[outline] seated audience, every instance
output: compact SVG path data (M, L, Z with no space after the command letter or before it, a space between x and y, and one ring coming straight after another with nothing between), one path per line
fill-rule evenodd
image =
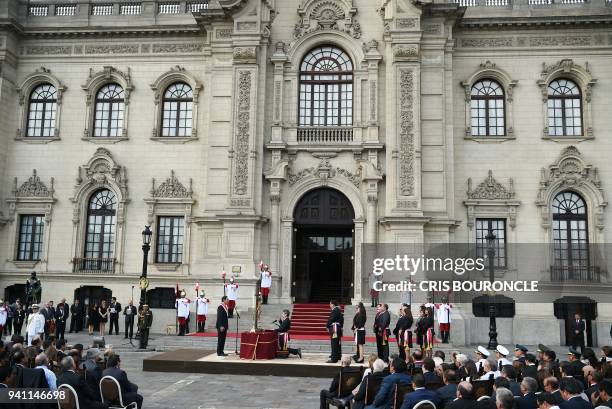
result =
M99 401L100 399L100 395L99 384L102 377L103 370L100 364L103 363L104 359L103 353L97 348L91 348L87 350L85 360L83 364L83 371L86 383L93 389Z
M354 391L354 403L352 407L354 409L362 409L365 407L366 389L368 382L378 381L382 381L385 376L383 372L387 364L381 359L376 359L372 365L372 372L367 375L362 381L356 391Z
M411 385L412 380L411 376L406 373L407 367L405 362L400 357L396 357L391 361L390 368L391 375L385 377L377 394L372 405L365 408L370 409L391 409L393 402L393 394L395 385L398 384L403 386L407 386Z
M561 380L560 385L561 394L564 400L559 406L562 409L592 409L593 407L583 396L583 385L577 380L570 377L566 377Z
M141 409L143 401L143 397L137 393L138 389L138 386L130 382L125 371L120 368L121 361L119 355L112 355L108 358L107 367L103 372L103 376L112 376L119 382L123 398L123 403L127 405L133 402L137 402L138 409Z
M525 377L522 381L520 385L521 393L522 396L516 399L516 409L537 409L536 393L537 391L537 381L533 378L529 377Z
M108 409L108 405L96 399L95 393L75 371L76 369L75 363L72 357L68 356L63 359L60 363L62 373L57 380L57 385L67 384L73 387L79 400L79 405L81 408L92 409Z
M346 355L341 357L341 370L333 378L329 389L324 389L320 391L320 409L327 409L328 406L326 402L328 398L333 398L338 397L338 391L340 379L340 373L342 369L351 366L351 357Z
M457 385L456 372L451 369L446 369L443 374L443 378L444 386L438 389L437 392L441 402L440 405L440 409L444 408L457 397Z
M35 367L44 371L47 382L49 389L53 390L57 390L56 380L56 376L54 372L49 369L49 359L45 353L41 353L35 357Z
M441 378L436 374L435 369L435 361L431 358L425 358L422 365L423 371L423 376L426 384L436 384L438 385L442 383Z
M503 388L498 388L496 391L496 401L497 409L513 409L515 406L515 401L514 397L512 393L509 389Z
M420 374L416 374L413 378L412 384L414 389L414 391L406 394L402 405L400 409L413 409L416 404L422 401L429 401L433 403L437 408L440 404L440 399L436 391L425 389L425 376ZM430 357L425 359L424 364L428 360L432 361Z
M554 396L550 393L546 392L541 392L543 393L538 394L536 398L537 400L538 409L559 409L559 407Z
M447 409L472 409L476 407L476 402L474 398L474 394L472 384L467 381L463 381L458 384L457 389L457 398L444 407Z
M599 389L597 399L597 403L594 403L606 408L612 408L612 380L607 379L604 380L598 385Z

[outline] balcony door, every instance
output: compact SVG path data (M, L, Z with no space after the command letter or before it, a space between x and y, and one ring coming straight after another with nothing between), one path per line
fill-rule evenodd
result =
M86 237L84 257L82 268L84 270L111 270L114 263L114 255L115 233L117 199L115 194L111 191L107 189L103 189L96 192L91 196L88 207Z

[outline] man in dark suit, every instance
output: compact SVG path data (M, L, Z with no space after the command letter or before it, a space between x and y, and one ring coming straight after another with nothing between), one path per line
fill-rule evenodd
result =
M513 366L507 365L500 369L501 378L502 377L508 380L508 389L510 389L514 396L520 396L521 394L520 385L516 381L517 377L516 376L516 372Z
M224 352L224 347L227 333L228 329L228 296L223 296L220 304L217 309L216 328L218 333L217 352L217 356L225 356L229 355Z
M579 381L573 378L568 377L561 379L560 386L561 394L564 400L559 406L562 409L592 409L593 407L590 402L588 402L582 398L583 386Z
M612 380L606 379L599 383L599 404L605 407L612 408Z
M433 403L437 409L440 404L440 399L436 392L432 390L425 389L425 380L424 376L420 374L416 374L413 378L412 385L413 385L414 391L406 394L402 405L400 409L413 409L416 404L422 401L429 401Z
M443 380L445 385L437 390L438 395L441 401L440 409L444 408L457 397L457 383L456 372L451 369L446 369L443 374Z
M579 347L581 352L585 346L584 339L584 333L586 328L586 324L579 313L574 314L574 319L571 324L571 333L572 337L571 342L571 346L576 349Z
M113 327L115 328L115 335L118 335L119 329L118 320L119 322L119 314L122 310L121 303L117 302L116 297L112 297L109 306L109 319L110 323L109 330L109 335L112 335Z
M435 361L431 358L424 358L422 368L423 376L427 385L433 385L437 388L442 384L442 380L439 376L435 371Z
M388 311L388 304L378 304L373 329L376 337L377 353L378 355L383 361L388 362L389 355L388 334L388 330L390 323L390 315Z
M331 300L329 305L331 310L327 323L327 328L330 334L331 346L331 356L327 363L335 363L339 361L341 357L341 346L342 330L344 322L344 318L341 310L338 304L335 300Z
M535 393L537 392L538 386L536 379L529 377L525 377L522 381L520 385L522 396L516 399L516 409L537 409L538 407Z
M107 409L108 405L96 399L96 396L94 392L86 382L75 372L76 368L73 358L69 356L64 358L63 358L60 364L63 372L57 380L57 385L67 384L73 387L77 394L80 408L95 409Z
M556 405L558 405L564 401L561 395L561 391L559 389L559 382L557 378L553 376L544 379L544 391L550 393L554 400Z
M339 382L340 378L340 374L346 370L351 370L350 366L351 362L351 357L346 356L341 362L341 368L333 378L329 389L324 389L320 391L320 409L329 409L329 405L327 403L327 399L330 399L338 397Z
M85 380L94 393L96 400L101 401L100 396L99 383L102 377L103 369L99 366L100 361L104 361L103 353L97 348L89 348L86 353L86 359L83 363L82 367Z
M568 353L568 358L569 364L572 368L572 373L565 374L572 376L582 375L582 370L585 364L581 362L580 357L581 359L581 353L574 348L570 346Z
M83 309L80 303L80 299L75 299L74 303L70 308L70 315L71 317L69 333L75 332L78 333L82 329L83 323Z
M467 381L463 381L458 384L457 389L457 399L449 403L445 407L445 409L474 409L476 405L473 392L473 388L471 383Z
M128 329L129 331L129 339L133 339L133 334L134 318L137 313L137 309L133 304L133 300L130 300L128 305L124 308L123 313L124 317L125 335L124 339L128 339Z
M368 409L391 409L393 402L393 394L395 385L398 384L402 386L407 386L412 384L412 377L406 373L407 367L405 362L401 358L397 357L390 363L390 370L391 374L385 377L375 397L372 405L365 408Z
M58 304L55 311L56 329L55 336L56 334L56 339L64 339L65 330L66 326L66 322L69 316L69 307L64 298L62 298Z
M141 409L143 401L143 397L137 393L139 387L129 381L126 372L120 369L120 365L121 361L118 355L113 355L108 358L107 367L103 372L103 376L112 376L119 382L124 403L128 405L133 402L136 402L138 409Z
M383 380L386 375L383 371L388 367L381 359L377 359L372 366L372 372L365 376L360 384L357 392L353 398L354 400L353 409L362 409L365 407L366 401L367 388L371 388L371 385L376 385L380 386Z

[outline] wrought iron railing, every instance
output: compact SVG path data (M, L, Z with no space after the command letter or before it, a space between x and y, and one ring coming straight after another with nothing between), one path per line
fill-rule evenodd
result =
M582 267L578 266L556 266L550 266L551 280L553 283L558 282L600 282L601 272L599 267L591 266L586 266Z
M344 143L353 141L353 127L339 127L301 127L297 129L297 141L307 143Z
M116 258L73 258L73 272L88 274L114 274L115 270L115 266Z

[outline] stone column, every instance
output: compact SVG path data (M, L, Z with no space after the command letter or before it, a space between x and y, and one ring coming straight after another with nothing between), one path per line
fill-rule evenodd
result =
M287 218L282 220L281 225L281 246L280 250L282 278L281 289L282 287L280 303L287 304L292 303L291 291L292 289L292 276L293 254L293 245L292 241L293 235L293 218Z

